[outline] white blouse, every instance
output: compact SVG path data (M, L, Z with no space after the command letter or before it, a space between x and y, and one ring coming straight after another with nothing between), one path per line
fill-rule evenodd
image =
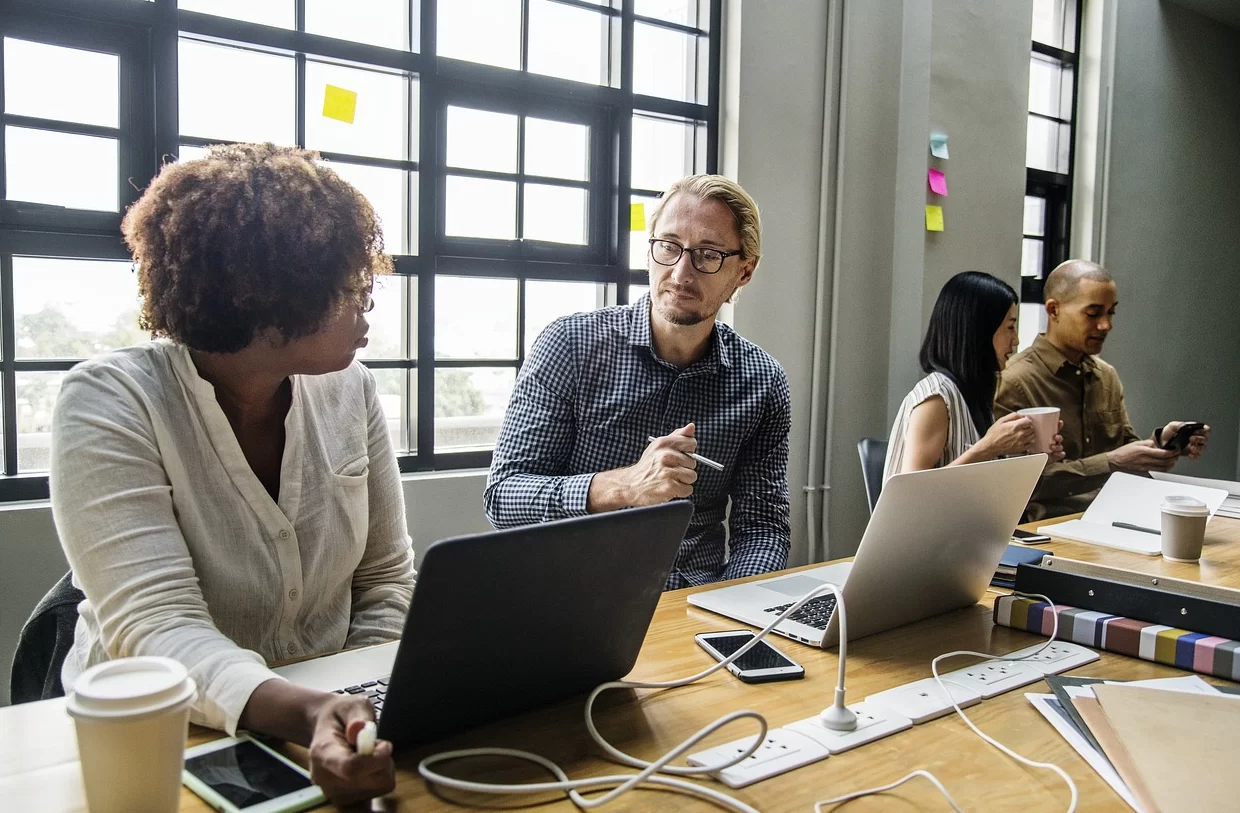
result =
M412 595L415 574L397 464L372 374L358 362L335 374L293 377L277 503L272 499L247 462L210 383L199 376L186 347L162 339L81 363L65 376L54 414L50 485L55 524L78 586L84 591L74 646L61 671L66 691L83 669L110 658L143 655L171 656L186 665L200 690L190 718L197 723L233 733L252 690L274 676L265 663L399 638Z
M949 415L949 429L943 453L936 465L940 467L953 461L981 439L963 395L953 380L941 372L932 372L917 383L913 389L904 399L892 427L884 470L883 481L900 472L902 467L909 417L914 409L929 398L940 397L946 405Z

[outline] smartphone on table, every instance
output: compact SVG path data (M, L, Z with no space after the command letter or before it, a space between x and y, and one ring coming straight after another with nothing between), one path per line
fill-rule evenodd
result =
M1026 545L1036 545L1045 543L1050 541L1051 537L1047 535L1032 532L1019 529L1015 529L1012 534L1011 538L1013 542Z
M321 805L326 800L320 788L312 783L308 772L281 754L257 740L243 736L225 738L186 749L182 783L216 810L226 813L292 813Z
M1182 453L1187 449L1191 438L1196 432L1204 428L1205 424L1198 422L1189 422L1182 425L1171 438L1165 440L1162 448Z
M744 682L754 683L804 678L804 668L763 639L733 662L725 667ZM719 661L723 661L753 639L756 634L749 630L733 630L721 632L701 633L695 635L695 640L706 652Z

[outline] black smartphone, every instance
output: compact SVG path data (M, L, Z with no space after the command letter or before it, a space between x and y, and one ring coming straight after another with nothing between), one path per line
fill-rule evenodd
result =
M1181 426L1171 438L1165 440L1162 448L1182 453L1187 449L1191 437L1199 430L1204 429L1204 424L1199 422L1189 422Z
M1019 529L1015 529L1012 533L1011 540L1019 544L1032 545L1042 544L1050 541L1051 537L1049 536Z
M739 658L725 667L744 682L754 683L804 678L804 668L763 639ZM714 658L721 661L730 656L755 637L754 632L747 630L735 630L726 632L700 633L695 636L696 642Z

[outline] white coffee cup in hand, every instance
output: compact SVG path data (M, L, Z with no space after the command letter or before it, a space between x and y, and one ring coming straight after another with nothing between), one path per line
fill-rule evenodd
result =
M1051 449L1055 436L1058 432L1060 409L1053 407L1032 407L1018 410L1017 414L1028 417L1033 425L1036 437L1035 446L1029 450L1034 453L1051 453Z

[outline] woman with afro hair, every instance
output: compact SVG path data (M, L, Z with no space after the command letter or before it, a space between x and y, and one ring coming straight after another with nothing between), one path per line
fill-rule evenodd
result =
M65 377L54 414L51 495L56 527L84 601L61 681L67 689L84 669L108 659L155 654L183 662L200 689L190 719L232 733L239 727L309 745L312 778L338 803L385 794L395 786L390 743L380 743L373 756L357 755L352 745L373 710L365 698L317 692L292 685L268 670L268 662L395 640L403 627L415 577L396 460L371 373L354 358L366 341L373 276L391 271L375 212L363 196L305 150L264 145L216 146L202 159L166 165L123 219L122 231L133 256L142 300L140 321L154 341L82 362Z

